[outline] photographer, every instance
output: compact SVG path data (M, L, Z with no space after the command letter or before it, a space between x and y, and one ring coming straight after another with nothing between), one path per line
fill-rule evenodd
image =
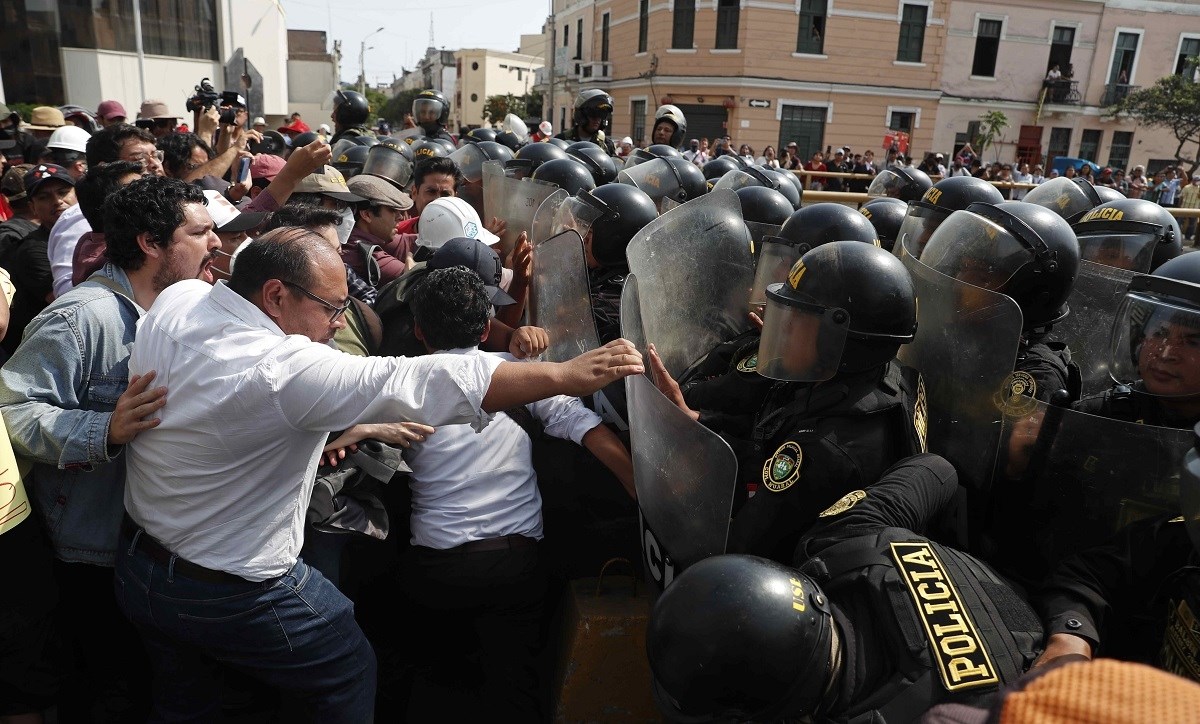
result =
M234 91L216 92L208 78L204 78L195 88L196 93L187 100L187 108L192 111L196 138L207 144L215 144L215 152L206 154L207 160L201 159L194 147L189 149L195 156L184 165L182 172L170 172L174 176L190 183L208 175L223 178L243 154L248 154L248 146L251 141L262 142L262 133L244 128L248 115L244 98ZM238 184L243 179L231 178L234 185Z

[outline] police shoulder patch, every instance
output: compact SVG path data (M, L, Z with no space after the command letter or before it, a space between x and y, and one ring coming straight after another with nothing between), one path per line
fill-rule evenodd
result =
M756 372L757 364L757 352L754 352L738 362L736 369L741 372L752 373Z
M796 483L800 477L803 456L801 446L793 441L788 441L779 447L771 458L765 461L762 473L763 485L772 492L783 492Z
M867 497L866 491L861 490L855 490L845 495L831 506L818 515L821 517L830 517L838 515L845 512Z
M998 408L1005 414L1011 416L1024 416L1033 412L1037 406L1037 385L1035 380L1029 373L1022 371L1014 371L1007 379L1001 389L996 394L994 401Z
M927 440L928 436L928 408L927 395L923 377L918 374L918 381L916 397L913 407L913 426L918 438L920 451L928 452Z

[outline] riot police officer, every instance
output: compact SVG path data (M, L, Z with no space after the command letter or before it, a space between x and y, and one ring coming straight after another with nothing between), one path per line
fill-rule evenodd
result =
M1072 224L1079 220L1089 211L1104 202L1095 186L1085 178L1079 176L1072 178L1060 177L1048 180L1026 194L1022 201L1042 206L1051 210Z
M933 185L929 176L919 169L911 167L890 167L880 171L872 181L867 191L868 195L874 197L886 196L896 198L906 202L918 200Z
M427 89L420 92L414 99L412 103L412 115L418 125L422 130L427 138L444 140L453 144L453 138L446 129L446 125L449 119L450 105L448 101L442 93L433 89ZM481 134L483 140L494 140L494 137L489 139Z
M339 90L335 93L334 106L331 117L334 122L334 134L329 141L331 147L343 138L349 138L374 135L365 125L370 113L370 105L364 96L355 91Z
M652 144L665 145L676 149L680 148L687 129L687 123L684 114L677 106L668 104L659 107L655 114L655 121L651 136Z
M935 230L953 211L964 210L973 203L999 204L1004 200L1002 194L990 183L982 179L968 176L957 176L943 179L925 191L919 200L911 201L897 237L903 241L903 246L897 246L892 250L899 258L905 247L911 255L918 257Z
M1159 204L1147 200L1123 198L1102 204L1088 211L1072 225L1079 242L1081 259L1113 267L1147 274L1182 253L1182 234L1175 217Z
M924 405L918 374L894 361L898 347L912 340L916 332L916 299L912 281L901 263L883 249L856 241L833 241L809 250L792 268L785 283L770 284L761 340L756 355L738 362L739 368L775 380L758 409L747 412L745 399L735 399L706 410L693 410L652 347L650 357L659 390L690 415L726 438L739 456L740 483L726 550L788 559L797 535L816 519L818 512L852 489L869 484L899 459L924 451ZM849 209L866 227L866 218Z
M572 118L572 127L559 133L556 137L569 142L590 141L605 149L610 156L615 155L615 146L605 133L608 127L613 109L612 97L601 89L585 89L579 93L575 100Z
M899 462L873 484L849 491L820 514L815 525L803 535L791 568L755 557L736 555L711 557L690 567L665 590L652 611L646 638L657 703L669 719L684 721L771 721L809 719L813 721L910 722L939 702L984 703L1001 687L1016 680L1041 652L1042 629L1030 604L982 561L928 539L924 533L955 497L958 479L951 464L934 455L921 455Z
M881 247L889 251L893 251L909 206L898 199L887 197L880 197L871 200L863 205L860 209L860 213L871 223L874 228Z

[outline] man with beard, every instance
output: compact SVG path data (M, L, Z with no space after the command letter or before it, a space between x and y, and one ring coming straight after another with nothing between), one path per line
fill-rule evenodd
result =
M154 372L128 378L128 362L138 321L165 287L184 279L200 278L212 283L211 264L219 245L201 188L173 179L146 176L108 197L105 224L109 262L87 281L58 298L28 324L23 342L0 371L0 409L17 455L34 463L28 484L55 551L54 573L60 592L59 623L71 660L59 708L63 720L129 721L146 719L149 673L137 635L114 603L113 572L124 505L125 465L124 447L141 432L158 424L152 415L165 404L166 389L152 387Z

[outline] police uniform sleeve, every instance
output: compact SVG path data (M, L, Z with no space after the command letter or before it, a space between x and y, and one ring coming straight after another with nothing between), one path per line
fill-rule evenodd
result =
M1050 576L1035 598L1035 603L1044 620L1046 637L1058 633L1069 633L1088 640L1095 649L1102 645L1102 632L1131 616L1142 613L1168 575L1186 564L1191 547L1184 525L1180 520L1163 516L1134 523L1126 527L1107 543L1088 549L1064 559Z

